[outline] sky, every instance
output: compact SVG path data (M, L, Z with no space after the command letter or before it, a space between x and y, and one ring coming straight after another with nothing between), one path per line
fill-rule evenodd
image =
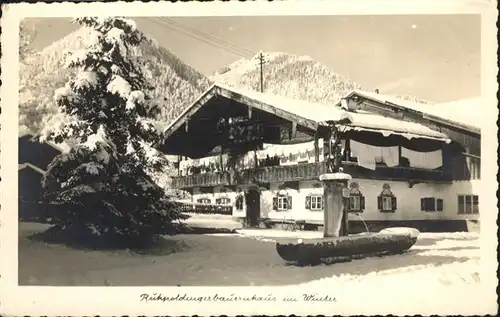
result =
M337 73L351 79L367 90L379 89L380 93L408 95L436 102L443 102L480 96L481 30L479 15L362 15L358 16L277 16L191 17L166 17L134 18L140 30L156 39L158 43L204 74L210 76L217 70L249 53L266 52L285 52L300 55L307 55L324 64ZM36 33L32 46L36 49L41 49L75 30L79 26L71 24L69 19L59 18L38 18L25 21L35 29ZM216 44L224 41L221 48ZM240 48L234 53L234 47Z

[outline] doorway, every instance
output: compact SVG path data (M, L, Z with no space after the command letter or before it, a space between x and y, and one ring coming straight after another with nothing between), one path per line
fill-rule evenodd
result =
M257 188L250 188L245 192L246 210L246 223L248 227L258 227L259 223L260 215L260 190Z

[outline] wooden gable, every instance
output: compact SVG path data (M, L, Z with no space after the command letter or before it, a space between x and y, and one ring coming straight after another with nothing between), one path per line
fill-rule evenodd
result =
M250 123L262 125L263 129L263 143L287 143L302 142L314 139L318 124L314 121L272 106L240 94L214 85L211 89L207 91L189 107L165 130L164 140L155 146L161 151L167 154L173 154L196 158L202 157L213 151L226 141L223 134L217 128L221 119L225 119L238 117L247 118Z

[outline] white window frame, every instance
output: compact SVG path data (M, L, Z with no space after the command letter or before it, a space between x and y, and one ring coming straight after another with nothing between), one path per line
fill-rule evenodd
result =
M313 211L319 211L323 210L323 206L324 204L323 200L323 196L319 195L311 195L310 198L310 210Z
M288 197L286 196L278 196L277 199L278 202L277 211L288 211L288 204L289 206Z
M458 214L479 214L479 199L478 195L471 194L468 194L464 195L457 195L457 200L460 200L461 196L463 200L463 204L461 204L457 201L457 204ZM466 202L468 196L469 198L470 196L470 203L469 208ZM477 197L477 204L474 204L474 197ZM476 206L476 211L474 210L475 208L474 206Z
M354 212L361 212L361 195L351 195L349 198L349 209ZM357 201L357 206L355 206L356 204ZM355 208L356 207L358 208Z
M392 196L386 195L382 195L382 211L387 212L391 211L393 210L392 201Z

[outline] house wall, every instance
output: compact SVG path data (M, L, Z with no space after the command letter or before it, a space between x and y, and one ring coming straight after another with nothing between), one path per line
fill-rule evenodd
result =
M42 192L42 187L41 183L43 175L29 167L27 167L18 171L18 218L22 221L39 221L44 215L44 210L39 202Z
M231 204L233 208L233 217L240 218L244 218L246 215L246 207L243 203L243 209L241 210L236 209L235 202L236 198L239 193L243 193L244 187L240 186L237 187L236 191L232 190L228 190L221 186L217 186L213 188L213 193L205 193L201 192L199 188L194 188L191 197L192 202L196 203L198 199L202 198L206 198L210 199L211 204L215 204L216 199L220 197L227 197L231 200Z
M365 210L359 215L366 221L402 221L427 220L472 219L478 219L478 215L458 215L458 194L477 194L479 190L472 188L471 183L466 181L449 184L427 183L415 184L411 189L407 182L386 181L362 179L351 179L359 184L359 189L365 198ZM323 223L323 211L310 211L305 208L305 197L312 194L322 194L323 188L313 188L314 181L309 182L300 182L300 190L287 189L288 194L292 197L292 209L288 211L272 211L272 205L273 189L277 190L277 184L268 192L263 194L261 198L261 215L266 218L277 219L290 219L311 221ZM393 213L379 212L377 205L377 198L383 190L383 184L389 184L392 192L397 198L397 210ZM425 197L443 198L443 211L429 212L421 211L421 200ZM358 216L350 213L349 220L361 220Z
M18 164L29 163L41 169L45 171L52 160L62 152L47 143L41 143L35 140L31 140L32 136L30 135L26 135L19 138L18 149Z
M458 200L457 195L473 194L478 195L481 184L479 180L467 181L458 181L444 184L436 183L424 183L416 184L410 189L408 182L396 181L387 181L363 179L352 179L351 182L358 182L359 190L365 197L365 210L360 215L364 221L386 222L440 220L479 220L479 214L458 214ZM272 207L273 197L278 193L280 183L271 184L270 190L261 191L261 203L260 208L261 218L267 218L277 222L285 220L304 220L311 223L323 224L323 211L311 211L305 208L306 196L314 194L323 195L323 189L320 181L300 181L298 190L290 188L283 189L279 191L292 197L292 209L287 211L275 211ZM392 192L397 198L397 210L393 213L379 212L377 205L377 198L383 190L383 184L389 184ZM421 210L421 200L425 197L443 198L443 211L427 212ZM233 205L233 217L238 218L244 218L246 214L245 205L243 210L236 210L234 203L237 193L233 191L224 194L230 197ZM210 198L213 204L220 193L220 188L214 188L214 194L205 194L195 191L193 195L194 202L201 197ZM349 213L349 220L356 221L361 220L359 216ZM240 190L244 191L246 189L241 185Z
M18 195L20 199L27 201L36 201L40 199L42 191L42 183L43 175L29 167L27 167L18 171Z
M474 180L466 181L457 181L453 182L449 189L448 194L449 215L453 217L452 219L467 220L471 220L475 221L480 220L480 214L458 214L458 195L466 195L471 194L480 196L480 192L484 192L482 188L483 184L478 178ZM481 207L481 197L479 197L479 209L480 213L482 212Z

